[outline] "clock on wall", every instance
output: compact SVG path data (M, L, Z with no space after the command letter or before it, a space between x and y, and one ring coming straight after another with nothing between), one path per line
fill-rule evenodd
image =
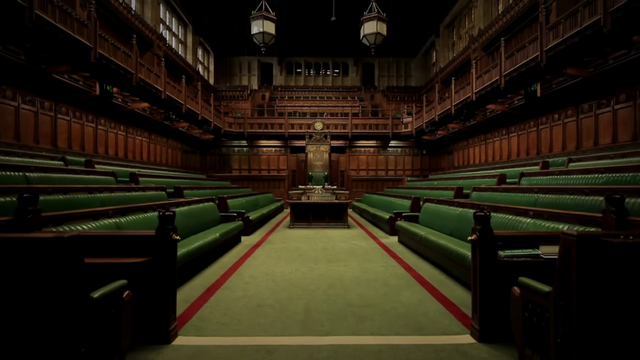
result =
M315 121L313 125L314 129L318 131L323 130L324 126L323 122L319 121Z

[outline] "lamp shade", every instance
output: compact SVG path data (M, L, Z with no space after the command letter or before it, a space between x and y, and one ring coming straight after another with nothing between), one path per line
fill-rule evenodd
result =
M250 17L251 34L254 42L260 46L262 53L265 53L267 47L275 42L276 38L276 19L275 15L268 6L264 0L263 0L255 11L254 11Z
M375 48L381 44L387 35L387 19L375 2L375 0L371 0L371 4L365 13L363 18L361 20L360 35L360 39L363 43L371 48L372 54L375 53Z

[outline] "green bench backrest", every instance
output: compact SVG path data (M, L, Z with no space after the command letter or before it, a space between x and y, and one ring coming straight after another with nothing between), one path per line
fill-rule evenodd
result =
M209 197L213 197L217 198L222 195L230 195L251 193L253 189L249 188L245 188L235 189L232 188L228 189L204 190L190 190L184 191L184 197L186 198Z
M625 202L625 206L629 211L630 216L633 217L640 217L640 197L635 197L637 198L627 198Z
M202 174L196 174L184 173L169 171L154 170L144 169L128 168L103 165L96 165L96 169L112 171L116 172L118 178L122 180L129 180L131 172L136 172L144 174L155 174L171 176L179 176L201 178L206 178L206 175Z
M559 210L584 212L595 213L601 213L604 208L604 196L570 195L541 194L533 193L515 193L481 192L473 192L470 197L470 201L497 204Z
M630 158L608 159L571 163L569 164L569 168L577 168L598 167L604 166L627 165L631 165L640 164L640 157L628 157Z
M115 178L103 176L85 175L55 174L27 173L25 175L28 185L116 185L116 181Z
M93 194L44 195L40 197L38 207L45 213L80 210L85 209L120 206L168 201L166 193L162 192L140 192L138 193L115 193ZM14 211L17 206L17 197L12 197L0 198L0 216L13 216Z
M557 158L549 159L549 168L552 169L559 168L563 168L565 167L567 158L565 157L561 157L563 158Z
M247 214L253 212L276 202L275 197L272 193L267 193L269 194L264 194L247 197L237 198L228 200L229 208L231 210L244 210Z
M471 234L472 227L474 226L473 217L474 210L427 203L422 208L419 218L419 224L426 227L465 242ZM494 231L561 231L565 230L588 231L599 230L595 228L549 221L496 213L492 213L491 224Z
M445 180L438 180L418 182L407 183L407 187L416 186L414 187L425 186L459 186L463 187L463 190L468 191L474 186L497 185L497 178L484 178L482 179L477 179L459 180L455 179Z
M163 185L167 187L167 189L173 190L174 186L180 185L187 186L191 185L194 186L230 186L229 182L219 181L194 180L188 179L173 179L151 178L140 178L140 185Z
M436 190L423 190L401 189L385 189L384 193L407 195L419 197L421 202L425 197L436 198L447 198L452 199L454 195L454 191Z
M534 177L523 177L520 184L522 186L614 186L618 185L623 186L631 186L640 184L640 173L626 173L624 174L594 174L572 175L561 175Z
M372 194L364 194L361 201L364 204L385 212L391 214L395 211L409 211L411 203L411 201L409 200L395 198Z
M457 177L474 176L479 175L506 174L506 179L518 179L521 172L525 172L536 171L539 169L539 166L528 166L530 167L509 168L505 169L489 170L480 170L461 173L447 174L438 174L430 175L429 178L431 179L446 178Z
M158 225L158 212L149 213L132 215L119 218L101 220L75 224L64 225L47 229L47 230L60 231L104 230L117 231L154 231ZM214 227L220 224L220 216L217 206L213 203L206 203L176 209L176 218L175 223L178 233L182 240L206 230Z
M28 185L27 179L25 175L25 173L9 172L0 172L0 185Z
M68 163L70 167L79 167L84 168L85 166L85 158L81 158L70 156L66 156L67 160Z
M56 167L65 167L64 162L60 161L44 160L38 159L24 158L16 157L0 156L0 163L11 163L29 165L53 166Z

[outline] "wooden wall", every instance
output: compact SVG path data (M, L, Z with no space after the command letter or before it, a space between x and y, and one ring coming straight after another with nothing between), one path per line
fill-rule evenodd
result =
M348 150L348 167L350 175L401 176L421 176L428 168L428 157L422 155L420 149L410 148L383 149L377 148L352 148Z
M638 95L640 89L634 89L574 107L570 107L539 117L458 143L452 147L451 155L433 156L431 171L448 169L455 167L489 164L510 160L517 160L588 149L600 146L615 145L634 142L640 140L640 99Z
M62 153L76 153L80 155L105 157L144 162L154 164L196 169L200 167L199 153L179 142L125 124L121 122L73 108L64 104L43 99L5 87L0 87L0 143L49 149Z

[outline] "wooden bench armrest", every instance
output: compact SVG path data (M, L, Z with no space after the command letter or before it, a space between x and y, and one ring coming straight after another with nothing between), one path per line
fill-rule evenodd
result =
M402 220L408 222L416 223L417 225L419 218L420 214L418 213L412 213L406 212L402 214Z
M361 202L361 198L356 198L355 197L354 202Z
M283 198L275 198L275 201L278 202L282 202L283 200Z
M396 210L398 211L393 211L393 216L399 219L406 213L410 213L410 211L406 211Z
M232 213L220 213L221 223L225 223L232 222L239 220L240 220L240 216L238 214Z

